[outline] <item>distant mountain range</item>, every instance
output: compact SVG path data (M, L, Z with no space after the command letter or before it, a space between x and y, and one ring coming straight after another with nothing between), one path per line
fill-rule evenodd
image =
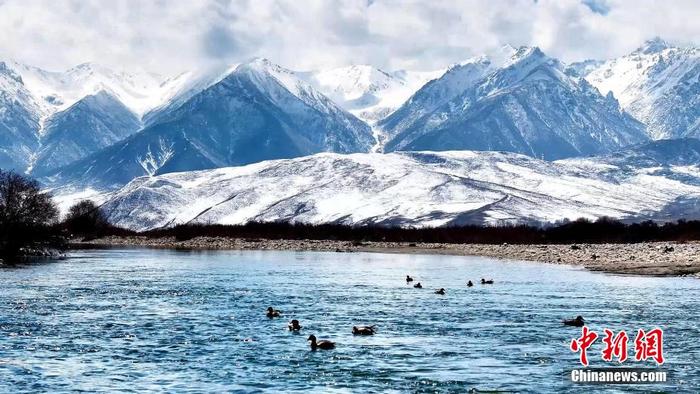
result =
M349 153L420 151L506 151L548 160L595 156L602 158L657 139L700 137L700 64L697 47L675 47L660 39L652 39L629 55L605 61L593 60L567 65L533 47L505 47L497 54L472 58L433 72L387 71L366 64L297 73L263 59L187 72L169 79L155 74L118 72L91 62L61 72L51 72L14 62L0 62L0 167L30 174L61 195L91 190L104 196L141 176L159 178L164 174L245 165L269 160L288 159L323 153Z

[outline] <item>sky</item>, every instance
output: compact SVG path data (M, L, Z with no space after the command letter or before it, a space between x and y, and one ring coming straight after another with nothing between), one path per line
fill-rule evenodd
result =
M538 46L546 53L567 62L589 59L607 59L631 52L645 40L657 36L679 45L697 45L700 41L700 0L653 1L647 0L328 0L0 0L0 60L14 60L52 70L60 70L89 61L124 70L145 70L168 75L213 64L241 62L258 55L295 70L307 70L354 64L370 64L389 70L435 70L476 55L494 52L504 44Z

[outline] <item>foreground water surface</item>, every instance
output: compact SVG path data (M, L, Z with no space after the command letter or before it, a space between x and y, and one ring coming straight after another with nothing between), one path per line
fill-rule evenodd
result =
M63 261L25 264L0 271L0 392L116 391L218 392L223 391L437 391L498 390L524 392L550 392L592 390L659 390L698 392L700 388L700 292L700 280L689 278L642 278L591 273L579 268L472 257L347 253L287 252L186 252L141 249L79 250ZM569 350L569 341L581 334L578 328L561 326L561 319L581 314L593 331L626 329L632 338L638 328L662 327L665 331L664 348L670 379L666 385L611 386L575 386L567 381L566 370L578 366L578 355ZM337 342L337 350L311 352L306 337L310 334ZM377 324L378 334L368 337L353 337L351 327L357 324ZM601 340L588 351L592 366L609 366L601 360ZM302 334L288 333L285 323L292 318L301 320ZM283 319L269 319L264 316L268 305L283 310ZM410 274L425 286L422 290L405 285L405 274ZM482 277L493 278L496 284L485 287L475 282ZM655 367L654 362L638 363L627 361L624 366ZM448 292L444 297L432 292L441 286ZM464 286L468 278L476 283L472 289Z

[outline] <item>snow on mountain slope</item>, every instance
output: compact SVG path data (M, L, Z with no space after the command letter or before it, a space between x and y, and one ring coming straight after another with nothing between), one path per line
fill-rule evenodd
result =
M133 112L140 116L160 103L164 99L161 90L168 87L162 83L162 77L157 75L143 72L139 73L130 73L118 71L93 63L84 63L64 71L58 72L49 71L15 62L10 65L22 78L26 87L43 107L50 113L64 110L87 96L96 94L101 91L107 92L114 96Z
M509 45L505 45L497 51L488 56L482 56L474 57L452 65L438 77L434 78L419 89L400 106L395 112L378 122L377 127L385 136L387 140L404 131L420 118L429 114L471 88L486 75L508 63L518 50Z
M264 160L295 157L326 151L345 153L368 151L375 142L369 126L343 110L293 73L263 59L256 59L241 65L220 81L191 97L180 105L158 115L157 120L138 133L91 156L63 168L43 180L51 186L70 185L93 186L99 189L110 189L121 186L138 176L247 164Z
M302 158L261 162L245 166L137 178L117 192L102 207L113 224L143 230L184 223L207 223L238 224L250 221L286 221L310 223L387 224L409 226L433 226L467 224L500 224L607 216L621 218L643 217L665 211L680 200L700 199L700 169L697 162L655 161L651 167L624 163L623 157L656 154L672 148L675 142L661 142L656 146L642 146L616 156L548 162L513 153L461 151L457 152L403 152L388 154L359 154L343 155L324 153ZM694 142L689 149L697 158L700 154L700 143ZM666 219L685 217L682 212Z
M587 80L604 94L612 92L625 110L647 125L647 131L653 139L670 138L688 136L700 136L700 49L694 47L684 48L674 47L659 38L655 38L628 55L604 62L586 75Z
M366 122L372 124L387 116L406 101L412 94L429 81L438 77L443 74L444 70L429 72L416 72L403 70L394 72L387 72L369 65L352 65L350 66L342 67L299 74L317 89L337 103L343 108Z
M139 130L141 126L139 119L114 96L104 91L100 91L94 95L90 95L80 100L67 109L51 116L44 122L44 126L40 141L42 146L33 156L33 162L29 173L33 176L39 176L83 158L125 138Z
M160 118L170 112L175 110L189 100L189 99L222 80L237 68L239 64L225 65L217 64L197 70L185 72L164 81L161 85L158 96L154 101L159 103L143 115L142 121L147 126L158 122Z
M478 150L503 150L552 159L609 152L621 147L645 141L644 126L622 111L614 97L602 97L598 91L582 78L567 74L560 62L545 55L537 48L521 47L503 66L492 68L487 59L470 67L484 64L477 73L459 88L443 80L452 77L450 72L419 90L405 105L379 124L386 133L392 137L385 146L385 151L408 150L431 150L435 151L469 149ZM449 94L433 94L431 90L444 84ZM426 100L417 101L426 95Z
M391 138L402 132L423 116L429 114L435 110L474 86L474 84L486 75L495 66L488 57L478 57L452 66L440 77L429 82L416 92L397 110L388 117L379 122L378 126Z
M39 132L41 128L41 120L45 115L44 111L24 84L21 76L3 62L0 62L0 168L16 170L23 173L30 164L33 152L39 147Z

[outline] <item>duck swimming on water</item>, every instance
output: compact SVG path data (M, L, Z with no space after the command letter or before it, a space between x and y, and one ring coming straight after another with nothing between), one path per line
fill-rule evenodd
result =
M353 335L373 335L376 331L376 327L377 326L374 325L370 326L353 326L352 331Z
M444 295L445 295L445 289L443 288L441 288L437 290L436 289L435 294Z
M420 282L419 282L412 287L416 288L422 288L422 286Z
M472 287L473 285L472 281L470 279L467 283L467 287Z
M408 275L406 277L406 282L413 282L414 279Z
M331 341L327 340L321 340L317 341L317 339L315 335L311 335L308 337L308 341L311 341L311 350L316 351L314 350L320 349L325 350L334 349L335 347L335 343Z
M299 321L295 319L294 319L289 322L288 327L289 331L298 331L303 328L300 326Z
M492 284L494 283L493 279L487 280L486 281L483 277L481 280L481 284Z
M268 307L266 316L269 318L280 317L281 313L281 311L273 309L272 307Z
M579 315L574 319L564 320L563 323L564 325L571 326L580 327L584 326L585 322L583 317Z

